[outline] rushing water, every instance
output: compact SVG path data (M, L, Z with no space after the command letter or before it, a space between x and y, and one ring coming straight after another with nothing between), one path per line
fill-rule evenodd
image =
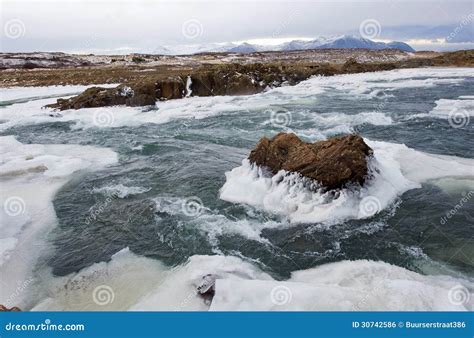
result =
M45 97L74 92L80 88L7 89L2 91L1 132L3 136L2 203L14 194L25 202L22 216L2 213L2 282L13 285L3 293L0 303L8 301L26 308L71 309L101 309L85 299L96 285L109 285L114 289L115 302L108 304L104 309L180 308L188 293L165 300L159 285L175 284L174 289L208 273L218 273L227 265L229 275L242 273L232 264L241 265L247 280L288 280L293 272L346 260L369 260L386 262L425 275L446 275L454 281L445 290L462 283L465 298L471 298L474 274L474 143L474 72L470 69L418 69L311 79L293 87L283 87L253 96L235 97L189 98L159 103L153 109L117 107L56 112L40 108L55 99ZM360 216L360 201L350 193L343 200L306 192L304 186L290 192L294 198L287 202L284 194L242 161L261 137L270 137L281 131L292 131L309 142L355 131L363 136L379 155L381 183L375 183L367 195L376 196L376 213ZM360 261L338 265L344 275L351 264L356 282L365 283L364 269ZM68 148L31 150L26 145L72 145ZM215 263L216 258L195 255L236 256L238 261ZM372 303L369 309L400 308L396 303ZM30 281L19 296L11 297L22 281ZM241 284L244 299L257 287ZM74 287L87 289L87 296L74 293ZM27 266L22 274L11 274L19 265ZM29 171L28 153L37 164ZM226 309L225 300L219 298L220 308ZM346 309L334 304L322 308ZM236 293L240 285L228 285ZM300 184L299 178L285 188ZM53 167L61 174L47 173ZM302 303L293 309L308 309ZM463 307L473 307L469 299ZM304 213L305 205L313 211ZM111 265L117 257L117 268Z

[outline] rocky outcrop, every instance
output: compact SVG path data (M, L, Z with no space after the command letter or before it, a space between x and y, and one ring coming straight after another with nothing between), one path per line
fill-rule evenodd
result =
M112 67L95 71L102 75L107 83L118 77L120 82L126 82L115 88L107 88L93 87L79 95L68 99L58 99L56 103L48 106L59 110L111 106L116 105L139 106L152 105L158 100L166 100L182 98L186 96L248 95L259 93L268 88L278 87L284 85L294 85L315 75L329 76L340 74L382 71L400 68L411 68L431 66L461 66L465 67L474 65L474 51L461 51L433 56L407 58L397 61L377 61L363 62L353 57L347 58L344 63L334 64L323 62L287 60L283 62L273 62L265 59L265 54L260 55L262 62L244 63L202 64L193 68L182 69L171 67L164 69L146 69L142 73L138 73L139 69L133 71L134 67L124 69ZM88 76L86 72L71 76L77 81L76 77L82 80ZM188 79L190 79L190 92L186 91ZM71 81L66 77L63 81ZM32 76L32 73L24 75ZM48 79L52 76L48 73Z
M8 308L5 306L0 304L0 312L21 312L21 309L17 307Z
M343 65L341 71L344 74L360 73L369 72L391 70L398 68L396 63L391 62L375 63L362 63L358 62L353 58L349 58Z
M351 183L363 185L367 177L368 171L368 157L372 155L372 149L364 142L363 138L357 135L350 135L331 138L327 140L313 143L306 143L292 133L279 133L272 139L262 138L251 152L249 158L250 162L260 166L267 167L274 175L280 170L298 173L305 177L315 180L324 188L328 190L339 189Z
M138 106L154 105L157 100L164 100L180 98L184 97L185 93L185 83L181 77L177 76L157 81L151 81L134 83L129 85L121 85L115 88L109 88L95 87L89 88L79 95L73 97L68 99L58 99L56 103L47 105L47 107L63 110L111 106L117 105Z
M59 98L55 104L46 105L48 106L46 107L57 108L61 110L72 109L76 109L107 106L116 105L121 105L126 103L126 97L119 95L119 90L115 89L109 89L98 87L89 88L79 95L68 99Z
M190 78L190 89L193 96L238 95L248 95L261 92L268 87L277 87L283 84L293 85L314 75L335 75L335 69L329 65L275 65L253 64L247 65L231 64L229 65L220 65L200 68L190 74L185 74L177 76L169 76L165 78L133 82L113 88L92 87L88 89L79 95L68 99L58 99L56 103L46 106L60 110L110 106L117 105L137 106L152 105L158 100L165 100L182 98L188 95L186 84L188 77Z

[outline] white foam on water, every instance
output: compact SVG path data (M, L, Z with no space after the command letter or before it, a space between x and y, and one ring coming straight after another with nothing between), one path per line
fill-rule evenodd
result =
M341 134L354 133L354 127L366 124L369 124L377 126L384 126L393 124L393 120L389 115L378 112L363 112L356 114L332 113L308 113L307 118L317 127L315 128L293 129L292 131L296 134L312 140L322 140L328 137Z
M356 96L364 95L370 97L375 97L379 94L398 89L405 88L427 88L445 84L459 84L463 82L465 78L472 77L472 69L468 68L419 68L415 69L402 69L387 71L341 75L329 77L316 76L293 87L284 88L284 92L298 94L302 89L307 96L314 90L326 92L336 90L352 94Z
M291 223L320 223L331 224L350 219L360 219L372 217L392 204L396 198L408 190L421 187L421 183L447 177L461 177L474 179L474 160L455 157L428 154L411 149L402 144L365 140L374 151L374 157L369 163L371 178L362 188L346 188L336 193L330 192L323 192L315 186L311 186L306 179L301 178L298 174L281 171L272 177L261 168L251 164L247 159L243 160L242 165L226 173L226 181L220 191L220 198L230 202L247 204L277 214L287 217Z
M14 126L50 122L75 122L75 128L111 128L127 126L136 126L149 123L159 124L166 123L178 119L200 119L231 112L254 111L258 113L279 105L294 104L309 104L314 106L319 94L330 92L349 94L357 98L362 94L370 98L379 93L400 88L415 88L428 87L444 84L458 84L463 82L466 77L472 76L472 70L468 68L420 68L368 73L340 75L329 77L315 77L302 82L295 86L277 88L255 95L239 96L190 97L185 100L178 100L160 101L156 103L157 110L145 110L141 108L120 106L97 108L90 108L57 112L49 108L41 109L44 105L54 103L53 99L36 100L31 102L13 104L0 109L0 120L4 121L0 126L0 130L4 130ZM370 116L360 116L368 122L378 125L391 124L390 118L380 113ZM23 88L18 90L26 97L37 96L35 88ZM0 93L4 93L6 97L15 97L8 90L0 89ZM341 117L349 119L354 119L349 115ZM329 115L321 118L331 119ZM60 90L67 90L68 85ZM348 127L355 125L352 121Z
M435 107L428 113L421 113L412 115L408 117L408 119L425 118L429 118L448 119L448 120L452 127L463 127L469 125L471 119L474 115L474 96L460 96L456 99L442 99L435 101Z
M207 208L201 201L195 198L184 198L168 196L159 196L154 199L157 212L172 215L181 215L185 221L183 226L191 227L199 230L208 237L209 243L213 246L216 253L219 253L219 244L218 237L224 234L235 234L240 235L248 239L260 242L264 244L269 244L268 240L260 235L262 230L268 228L281 228L285 226L281 222L271 221L262 221L251 218L239 219L230 219L226 216Z
M466 116L474 116L474 99L467 97L460 97L457 99L441 99L436 101L436 106L430 111L429 115L442 118L453 118L453 114L462 114Z
M112 185L109 185L92 189L92 193L96 193L103 194L107 196L115 196L119 198L125 198L132 195L142 194L151 190L151 188L148 188L136 186L126 186L122 184L116 184Z
M2 243L2 256L0 270L0 279L2 286L0 293L0 304L12 302L11 296L15 294L19 284L31 279L34 266L40 256L48 250L44 242L49 231L55 226L57 222L52 201L58 189L66 183L76 173L87 170L96 170L117 162L117 154L108 149L102 149L90 146L23 144L19 142L12 136L2 136L0 140L0 179L1 185L0 202L3 207L0 210L0 243ZM19 296L14 299L14 305L22 305L23 299Z

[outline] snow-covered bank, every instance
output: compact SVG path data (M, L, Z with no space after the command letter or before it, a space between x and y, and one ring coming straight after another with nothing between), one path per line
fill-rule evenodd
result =
M224 311L292 310L325 311L464 311L472 309L474 301L474 285L472 281L445 276L424 276L387 263L361 260L332 263L306 270L292 272L291 278L285 281L277 281L254 265L232 256L192 256L185 265L174 268L166 267L158 261L138 256L125 249L112 257L110 263L98 263L75 274L49 281L51 296L40 303L32 310L72 310L76 309L99 310L128 310L141 311L160 310L183 311L211 310ZM202 283L203 277L210 274L217 278L214 297L211 304L196 293L196 287ZM97 299L100 291L103 298Z
M109 149L101 149L90 146L23 144L19 142L12 136L2 136L0 140L0 154L2 159L0 163L0 202L3 207L0 211L0 236L1 252L0 279L2 286L0 293L0 304L20 306L24 305L26 301L24 292L17 294L17 287L26 281L30 284L38 277L33 274L36 262L50 249L44 243L48 233L56 224L56 216L52 202L57 191L75 175L82 171L102 169L107 166L117 162L117 154Z

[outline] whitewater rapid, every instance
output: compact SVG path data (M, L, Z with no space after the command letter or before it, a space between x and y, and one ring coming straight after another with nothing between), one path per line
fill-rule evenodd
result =
M352 74L328 77L314 77L302 82L295 86L270 89L260 94L245 96L192 97L185 100L169 100L155 103L158 111L134 107L113 107L89 108L56 112L50 108L42 108L47 104L53 103L51 97L66 96L74 94L88 87L82 86L64 86L47 87L40 87L37 92L28 88L9 88L0 90L0 104L11 104L0 110L0 131L17 126L45 123L72 122L75 128L119 128L125 126L138 126L149 123L162 124L179 119L201 119L229 113L236 114L243 111L257 112L262 111L270 116L271 112L277 112L280 106L287 104L311 105L317 102L317 94L329 93L336 90L347 95L355 100L361 97L371 97L381 99L390 96L391 91L401 88L428 88L443 84L458 85L468 76L472 75L472 68L422 68L415 70L416 78L412 69L404 69L372 73ZM341 113L335 114L314 114L308 116L314 124L324 127L330 134L352 132L354 126L366 123L377 125L388 125L393 123L392 117L377 111L368 111L354 115ZM314 136L315 131L301 130L304 136ZM324 138L328 133L318 134L319 138ZM103 85L109 87L114 85Z
M374 158L370 164L372 179L363 189L346 189L336 195L320 192L296 175L282 172L270 178L259 168L251 166L245 158L248 149L227 156L242 159L241 165L220 174L226 177L214 199L229 202L232 207L243 206L248 214L263 213L263 219L250 218L236 219L204 204L197 216L185 219L181 225L197 229L205 235L214 255L192 255L183 263L171 267L163 261L134 253L133 247L124 246L107 261L98 262L62 276L55 275L48 261L55 249L48 240L48 236L59 225L53 201L58 191L89 173L114 170L129 158L121 159L117 152L105 146L91 146L88 140L81 140L81 144L29 144L27 135L20 143L18 135L0 136L1 223L0 228L0 304L19 307L26 310L152 310L195 311L216 310L343 310L347 311L374 310L472 310L474 306L474 280L469 276L445 268L441 271L426 267L420 274L382 261L344 259L306 269L296 269L286 279L276 276L260 259L251 259L238 251L224 253L219 239L223 234L240 236L264 247L275 249L263 231L297 228L303 222L329 227L346 220L370 220L378 214L395 212L404 194L430 183L452 193L474 188L474 159L441 155L413 149L401 143L364 139L374 150ZM42 107L60 97L76 94L86 87L78 86L1 89L0 130L4 133L42 126L69 123L72 130L85 130L99 134L105 130L163 124L178 120L236 117L244 111L269 117L290 102L300 108L292 117L302 119L313 127L281 126L284 131L292 131L312 142L335 134L355 132L359 126L389 127L404 121L378 109L351 114L341 111L318 113L312 107L318 103L318 95L337 92L356 100L362 97L378 100L388 97L399 88L425 89L443 85L460 85L465 77L472 76L472 69L464 68L407 70L313 78L292 87L275 88L257 95L237 97L194 97L157 103L155 109L132 107L92 108L59 112ZM91 187L91 196L113 197L121 200L153 193L151 186L117 181L111 184ZM429 113L412 115L418 118L449 119L452 106L472 117L472 96L463 96L456 99L439 99ZM163 217L182 216L186 196L150 195L155 213ZM196 288L209 273L216 278L214 300L210 303L196 294ZM133 151L145 151L142 145L134 146ZM270 123L267 118L257 129ZM407 246L404 250L418 250Z

